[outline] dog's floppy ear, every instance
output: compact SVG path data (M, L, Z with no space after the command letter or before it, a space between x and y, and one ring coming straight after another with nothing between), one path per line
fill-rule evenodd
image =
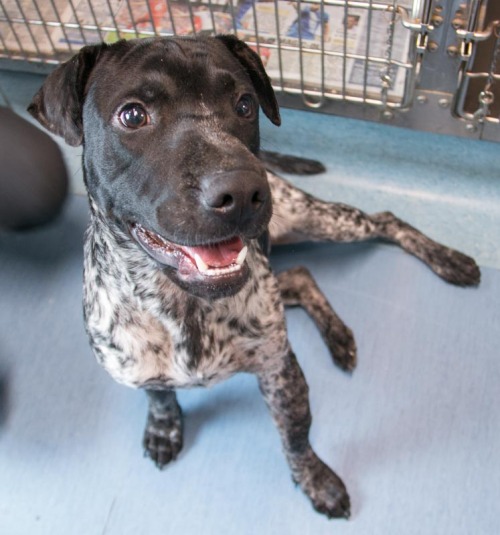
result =
M62 136L69 145L76 146L82 144L83 136L82 111L87 81L92 70L96 64L103 49L109 45L103 44L86 46L74 57L61 65L49 75L44 83L33 99L28 108L28 112L52 133Z
M236 57L246 70L253 84L259 98L260 104L266 116L270 119L273 124L279 126L281 122L278 104L268 76L259 55L234 35L219 35L215 37L222 42L235 57Z

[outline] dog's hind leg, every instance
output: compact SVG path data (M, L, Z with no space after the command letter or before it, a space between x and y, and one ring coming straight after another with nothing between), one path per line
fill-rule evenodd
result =
M315 509L329 517L349 518L350 512L350 500L343 482L330 468L317 457L309 442L309 431L312 421L308 398L308 385L293 353L290 349L277 363L272 358L273 368L259 371L259 385L281 437L284 450L291 469L293 478L311 500Z
M356 365L356 346L352 332L343 322L333 309L308 270L303 267L296 267L277 274L277 278L282 299L285 306L301 306L313 320L318 328L330 352L334 362L342 369L346 371L352 371Z
M144 434L143 443L145 455L150 457L158 468L162 469L170 462L176 458L182 448L183 442L183 434L182 413L180 407L177 402L175 391L171 389L160 390L146 389L149 402L148 414L146 428Z
M480 270L473 259L457 251L437 243L389 212L368 215L357 209L343 204L322 201L296 188L284 180L268 172L273 199L273 216L269 229L272 243L289 243L308 240L321 241L351 242L379 238L388 240L398 245L427 264L435 273L448 282L461 286L477 285L480 280Z

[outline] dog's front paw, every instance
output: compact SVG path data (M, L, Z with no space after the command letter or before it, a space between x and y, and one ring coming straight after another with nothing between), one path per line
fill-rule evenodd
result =
M183 439L182 420L180 414L176 417L159 418L154 416L150 412L143 438L144 455L150 457L159 469L163 469L168 463L176 459L182 448L183 444Z
M312 458L306 465L301 468L299 472L294 472L294 481L299 484L304 492L310 499L314 508L319 512L325 515L329 518L344 518L348 519L350 516L350 499L345 486L341 479L324 463L313 453Z
M478 286L481 277L480 270L475 261L471 257L452 249L444 247L434 251L431 257L430 263L434 271L442 278L448 282L460 286Z

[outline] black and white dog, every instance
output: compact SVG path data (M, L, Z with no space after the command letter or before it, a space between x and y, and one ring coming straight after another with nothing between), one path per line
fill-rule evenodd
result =
M210 385L241 371L254 373L278 429L293 476L317 510L331 517L349 517L350 502L343 482L313 452L308 437L311 420L306 383L287 339L284 305L301 305L315 321L338 366L351 371L356 365L356 348L351 332L339 319L306 270L298 267L274 276L267 258L268 244L307 240L354 241L375 238L389 239L425 262L444 280L462 286L479 284L480 272L473 259L436 243L388 212L369 216L356 209L315 199L266 170L259 158L258 105L274 124L280 125L280 115L273 91L258 55L232 35L212 38L157 38L86 47L50 75L28 109L50 131L62 136L71 145L84 144L83 161L92 219L86 236L84 278L84 316L91 344L99 362L119 383L145 389L149 397L149 410L144 439L145 450L160 468L176 458L182 446L182 417L174 389Z

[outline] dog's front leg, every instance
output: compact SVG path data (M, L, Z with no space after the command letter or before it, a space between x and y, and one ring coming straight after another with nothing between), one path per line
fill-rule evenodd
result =
M352 371L356 365L356 345L352 332L335 312L308 270L304 267L296 267L279 273L277 276L281 297L286 307L301 306L314 321L328 347L334 362L345 371Z
M309 240L318 241L352 242L378 238L386 239L398 245L427 264L435 273L448 282L461 286L477 285L480 280L480 270L473 259L457 251L436 242L389 212L385 212L369 215L356 208L339 203L326 202L304 192L272 173L268 173L273 199L273 217L269 227L272 243L290 243Z
M302 489L311 500L315 509L329 517L341 517L348 518L350 514L350 501L345 486L339 477L325 464L319 459L312 449L309 440L309 431L311 423L311 416L308 397L308 387L301 369L291 349L288 354L280 361L280 365L272 369L258 374L259 380L259 385L277 427L280 433L285 453L292 472L293 479Z
M143 443L145 454L151 458L158 468L162 469L170 462L176 458L182 448L183 442L183 435L182 414L181 409L177 401L175 391L171 389L160 390L146 389L149 402L148 414L146 428L144 434Z

